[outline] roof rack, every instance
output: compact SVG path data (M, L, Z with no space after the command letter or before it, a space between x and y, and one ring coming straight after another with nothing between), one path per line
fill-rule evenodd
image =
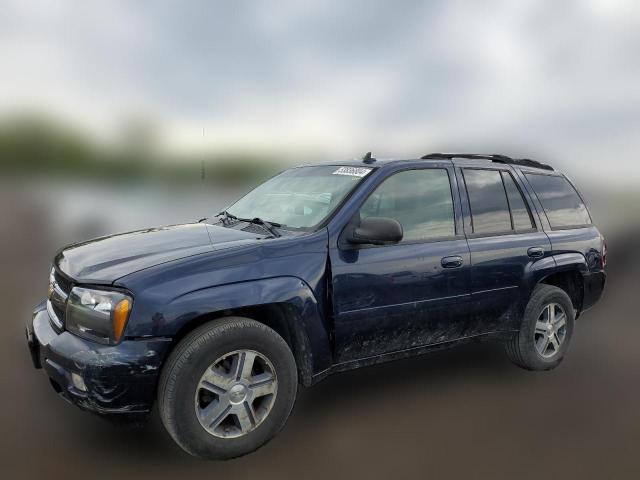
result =
M518 159L498 154L470 154L464 153L460 154L454 153L431 153L421 157L421 159L448 159L461 158L468 159L489 160L497 163L510 164L543 169L552 171L555 170L551 166L531 159L523 158Z

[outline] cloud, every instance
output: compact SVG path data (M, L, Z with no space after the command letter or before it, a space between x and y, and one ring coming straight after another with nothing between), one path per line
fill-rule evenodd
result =
M6 111L27 106L46 109L73 119L100 132L107 132L129 115L147 116L157 123L168 148L198 148L205 144L291 149L320 149L328 155L354 156L369 148L388 156L409 156L433 149L505 149L563 159L567 169L597 166L604 155L614 156L629 168L634 179L640 178L640 168L631 156L640 146L640 56L640 8L637 2L617 0L557 2L492 0L484 2L432 1L218 2L118 2L102 3L3 1L0 23L0 56L3 60L3 87L0 91L0 110Z

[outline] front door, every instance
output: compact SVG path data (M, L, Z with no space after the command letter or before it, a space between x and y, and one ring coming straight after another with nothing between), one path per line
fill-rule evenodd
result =
M470 286L470 256L467 242L462 233L460 209L452 167L405 170L392 174L382 181L360 207L355 219L369 217L389 217L398 220L403 228L403 240L397 244L380 246L368 245L353 245L340 241L329 249L333 284L332 294L335 328L335 353L337 362L353 361L381 354L458 339L464 330Z

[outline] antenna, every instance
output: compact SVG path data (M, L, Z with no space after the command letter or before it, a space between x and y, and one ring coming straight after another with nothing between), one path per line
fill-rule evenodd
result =
M206 173L205 168L205 161L204 157L201 161L201 179L204 184L204 182ZM205 134L205 129L203 126L202 130L202 134L204 140Z
M367 152L362 158L363 163L370 164L375 162L376 160L376 159L372 157L372 152Z

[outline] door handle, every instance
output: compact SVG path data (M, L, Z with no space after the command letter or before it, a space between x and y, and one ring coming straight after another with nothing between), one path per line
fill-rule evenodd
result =
M544 256L544 249L541 247L530 247L527 251L528 256L532 258L540 258Z
M455 268L459 267L463 265L463 261L462 257L458 256L449 256L441 258L441 263L442 267L447 268Z

